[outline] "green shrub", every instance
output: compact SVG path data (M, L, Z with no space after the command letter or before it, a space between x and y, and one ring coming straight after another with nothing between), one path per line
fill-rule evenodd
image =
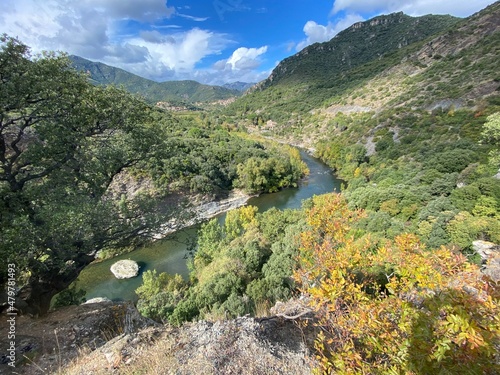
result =
M76 305L80 305L86 301L85 294L86 296L86 291L82 289L77 289L76 286L72 285L55 296L55 299L52 307L57 308L65 306Z

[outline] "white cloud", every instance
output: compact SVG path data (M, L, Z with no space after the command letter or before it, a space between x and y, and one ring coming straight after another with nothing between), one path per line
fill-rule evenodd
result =
M192 20L198 22L203 22L209 19L209 17L197 17L184 14L178 13L176 13L176 15L184 18Z
M294 48L296 45L296 43L294 42L288 42L287 44L286 42L285 48L287 52L291 52Z
M261 57L268 51L268 46L263 46L259 48L251 48L241 47L236 49L228 59L220 60L214 63L211 70L199 71L195 73L198 79L214 84L220 84L224 82L232 82L236 81L249 82L258 82L268 77L272 69L260 72L256 69L261 65Z
M314 21L308 21L304 26L303 30L306 35L306 39L298 43L295 50L299 51L311 44L318 42L323 42L327 41L331 39L341 31L345 29L355 23L364 20L364 18L357 14L349 14L335 23L328 23L326 26L318 24Z
M130 39L131 44L145 48L149 54L147 61L143 63L125 67L137 74L158 80L163 80L171 78L172 71L179 75L189 73L193 71L197 63L209 55L214 54L219 54L229 42L224 35L218 34L208 31L196 28L186 32L182 32L165 36L158 32L141 33L141 37ZM121 63L116 60L115 65Z
M220 54L231 42L226 35L196 28L183 32L172 30L178 26L165 24L166 21L176 14L175 8L168 6L166 0L78 0L47 0L43 2L36 0L4 0L3 11L0 15L0 34L5 32L12 36L16 36L36 53L42 50L59 50L119 67L150 79L164 80L192 74L197 64L207 56L213 54ZM127 27L130 23L143 25L142 29ZM182 15L186 18L201 22L205 19Z
M320 25L313 21L308 21L304 26L303 30L307 37L307 42L308 44L330 40L335 34L333 29L333 25L329 23L327 26Z
M235 50L229 58L225 60L221 60L215 63L213 67L218 70L228 70L237 71L252 70L258 67L261 63L259 57L267 52L268 46L264 46L259 48L251 48L241 47Z
M494 2L491 0L459 1L455 0L362 0L335 0L333 6L332 13L335 14L342 11L363 13L387 13L401 11L413 16L429 14L451 14L456 16L465 17L470 15L480 9L481 9Z
M259 48L249 48L241 47L235 50L229 59L228 59L226 64L231 66L233 70L247 70L252 69L260 65L259 56L260 56L267 52L268 46L264 46Z
M140 2L129 0L81 0L77 1L65 0L47 0L43 2L35 0L4 0L3 9L9 9L4 14L0 31L18 37L36 52L45 49L66 51L70 53L84 55L89 58L103 58L109 55L114 55L116 48L120 50L121 38L118 28L119 21L132 20L138 22L153 22L166 19L173 15L175 9L167 6L165 0L144 0Z

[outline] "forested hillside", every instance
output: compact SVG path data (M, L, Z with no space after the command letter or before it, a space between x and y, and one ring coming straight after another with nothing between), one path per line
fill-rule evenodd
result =
M500 187L496 175L500 165L488 156L498 148L498 141L484 127L485 122L493 126L500 105L498 72L500 4L496 3L466 20L427 17L415 19L399 14L384 16L351 27L327 43L314 45L281 63L263 85L263 89L239 99L227 113L253 131L314 146L318 155L336 170L339 176L348 182L345 192L350 207L366 209L369 216L357 225L381 240L407 231L417 233L428 246L453 245L469 253L474 239L500 241L498 216ZM358 49L368 49L376 44L368 36L373 28L374 39L388 40L395 49L375 59L361 59L351 64L332 63L331 69L322 69L321 61L343 61L345 53L338 49L354 38ZM402 28L424 38L404 47L392 41L405 34ZM444 27L434 36L419 34L414 25L426 24L425 30L437 31L434 22ZM286 89L290 81L299 84L301 79L307 89L293 91ZM308 103L307 108L293 105L296 101ZM317 61L316 70L307 69ZM375 32L383 27L383 35ZM390 26L397 20L397 27Z
M114 67L98 62L91 61L78 56L70 56L73 66L77 69L88 74L91 82L101 85L113 85L121 87L134 94L139 94L147 101L153 104L157 102L187 103L206 102L213 102L219 100L240 96L242 91L236 88L217 86L204 85L194 81L175 81L157 82L143 78L118 68Z

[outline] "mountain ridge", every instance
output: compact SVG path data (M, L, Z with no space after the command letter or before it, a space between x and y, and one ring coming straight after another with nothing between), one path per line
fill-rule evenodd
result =
M269 78L256 85L230 106L228 113L238 113L242 111L249 116L259 116L263 121L296 122L309 111L325 109L333 105L359 107L377 110L384 106L397 106L409 103L420 108L429 108L441 101L463 99L464 104L468 100L488 95L495 90L497 75L494 68L499 35L500 1L465 19L443 16L410 17L400 13L396 13L355 24L327 42L314 44L284 60L274 69ZM476 65L484 65L485 69L476 69ZM461 71L469 79L461 79ZM387 29L387 25L394 25L394 29Z
M193 80L171 81L157 82L139 76L122 69L99 62L95 62L75 55L68 56L77 70L86 72L93 83L100 85L114 85L121 86L129 92L143 96L147 101L152 103L161 102L185 102L189 103L204 102L213 102L239 96L241 95L241 90L233 89L227 87L206 85Z
M250 83L237 81L235 82L227 83L221 86L232 90L235 90L243 92L247 90L251 87L255 85L255 83Z
M321 43L315 43L306 47L298 53L283 60L273 71L268 79L264 80L262 88L268 87L271 83L275 84L300 68L311 68L317 61L310 61L310 55L318 51L328 57L320 61L325 70L334 69L350 69L376 58L381 58L388 51L399 49L434 34L438 31L459 21L459 18L450 16L430 15L418 17L412 17L400 12L375 17L369 20L355 23L335 36L331 40Z

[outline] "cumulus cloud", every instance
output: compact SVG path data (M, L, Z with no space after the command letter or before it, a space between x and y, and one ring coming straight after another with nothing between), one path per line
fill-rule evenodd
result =
M253 69L260 65L259 56L260 56L267 52L268 46L264 46L259 48L249 48L241 47L235 50L229 59L228 59L226 64L231 66L233 70L235 69L242 70L246 70Z
M139 1L129 0L80 0L76 2L80 8L90 9L88 8L97 9L111 18L122 19L131 19L143 22L151 22L163 18L170 18L175 12L175 7L167 7L167 2L164 0L143 0Z
M173 15L175 9L167 6L165 0L144 0L140 2L128 0L81 0L77 1L59 0L47 0L43 2L35 0L4 0L3 9L9 9L8 14L4 14L1 30L17 37L37 51L44 49L63 50L71 53L85 55L89 58L103 58L114 51L122 41L118 25L125 20L131 20L137 22L152 22L167 19ZM123 43L127 43L126 39Z
M355 23L364 20L364 18L357 14L350 14L338 20L334 23L328 23L326 26L318 24L314 21L308 21L305 25L303 30L307 38L296 45L296 50L299 51L311 44L318 42L323 42L327 41L331 39L341 31L345 29Z
M335 14L342 11L363 13L387 13L401 11L413 16L429 14L451 14L457 16L464 17L470 15L479 9L483 8L492 3L492 0L459 1L453 0L441 0L437 1L433 0L335 0L333 6L332 13Z
M196 28L185 31L176 31L177 26L166 24L166 20L178 14L174 7L168 7L166 0L105 0L47 0L43 2L36 0L4 0L4 11L0 16L0 33L4 32L17 37L32 48L35 53L45 50L59 50L122 68L147 78L161 81L192 73L198 63L210 54L220 54L231 42L226 35ZM182 14L182 17L201 22L205 19ZM129 24L140 25L140 29L127 27ZM245 59L238 63L244 65Z
M251 48L241 47L236 49L228 59L220 60L214 63L211 70L199 71L195 73L197 78L211 84L220 84L224 82L232 82L236 81L251 82L258 82L268 77L272 69L260 72L256 69L262 64L261 58L268 51L268 46L263 46L259 48Z
M158 32L154 32L142 33L140 37L130 39L131 44L145 48L149 54L147 61L143 64L126 67L137 74L145 75L156 80L163 80L171 78L171 72L174 71L179 74L191 73L199 61L211 54L219 54L229 42L224 35L218 34L205 30L194 28L194 29L165 36Z
M259 57L267 52L268 46L264 46L259 48L251 48L241 47L235 50L231 56L226 60L221 60L215 63L213 67L218 70L239 70L237 71L246 70L251 70L257 68L261 63Z
M326 26L320 25L313 21L308 21L304 26L303 30L307 37L307 43L309 44L317 42L322 42L331 39L335 34L332 23Z

